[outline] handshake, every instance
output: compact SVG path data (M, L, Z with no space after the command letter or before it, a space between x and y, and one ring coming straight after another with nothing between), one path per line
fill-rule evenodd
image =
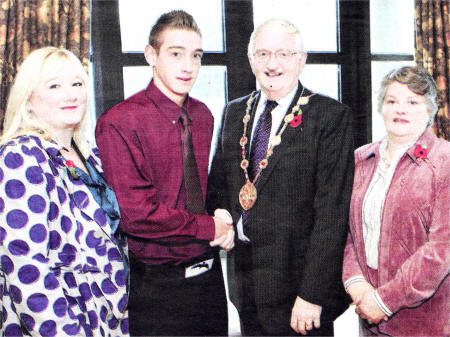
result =
M230 214L227 210L223 209L216 209L214 213L213 219L215 223L215 235L214 240L210 242L210 246L219 246L223 249L227 251L231 250L234 246L234 230L232 222L232 218Z

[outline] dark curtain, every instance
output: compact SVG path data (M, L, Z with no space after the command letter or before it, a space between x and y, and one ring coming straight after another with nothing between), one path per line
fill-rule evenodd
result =
M417 65L423 67L432 75L436 82L439 93L439 110L435 120L434 128L437 136L450 141L449 105L450 95L450 18L449 8L450 6L450 0L415 0L416 22L416 43L415 60Z
M2 125L7 100L7 96L18 67L26 56L33 50L45 46L54 46L68 49L80 58L85 66L88 66L90 30L90 0L0 0L0 76L1 80L0 87L0 121Z

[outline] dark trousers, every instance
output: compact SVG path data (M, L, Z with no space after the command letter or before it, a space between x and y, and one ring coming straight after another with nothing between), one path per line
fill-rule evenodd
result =
M243 292L242 307L239 311L241 326L241 335L246 336L304 336L296 332L290 326L291 313L295 298L289 303L272 307L266 306L263 313L259 312L255 302L253 275L252 274L252 263L251 248L250 244L237 244L236 266L241 272L243 276L242 281ZM334 336L334 328L333 321L321 321L321 326L318 330L314 328L308 332L306 336Z
M216 253L212 269L200 275L189 278L184 278L184 267L177 265L152 265L144 263L131 256L130 261L130 268L131 276L129 306L130 336L205 336L209 335L224 336L228 334L228 325L227 304L223 276L219 257Z

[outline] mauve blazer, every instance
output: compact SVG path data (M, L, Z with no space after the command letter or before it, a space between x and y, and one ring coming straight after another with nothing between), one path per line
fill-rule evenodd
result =
M396 168L389 188L387 192L382 217L379 247L378 278L378 292L382 300L394 314L387 321L383 321L371 330L397 336L450 336L450 280L448 276L450 261L450 248L449 243L450 223L450 143L437 137L428 129L407 151L400 160ZM360 147L355 153L355 171L350 213L350 234L348 238L344 255L343 282L354 276L362 273L368 281L368 269L365 256L362 226L362 208L364 197L379 160L380 141ZM414 150L417 144L427 145L428 154L426 159L415 159Z

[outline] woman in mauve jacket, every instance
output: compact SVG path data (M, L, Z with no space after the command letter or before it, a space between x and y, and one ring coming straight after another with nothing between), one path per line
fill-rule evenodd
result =
M449 300L450 280L448 276L450 255L449 243L450 225L450 142L435 137L430 128L437 110L436 98L437 94L435 83L428 73L415 67L402 67L387 74L382 81L379 99L379 109L384 119L387 135L383 140L359 148L355 153L355 171L350 213L350 231L344 255L343 282L356 307L356 311L360 316L360 332L362 336L386 335L397 336L450 336L450 304Z

